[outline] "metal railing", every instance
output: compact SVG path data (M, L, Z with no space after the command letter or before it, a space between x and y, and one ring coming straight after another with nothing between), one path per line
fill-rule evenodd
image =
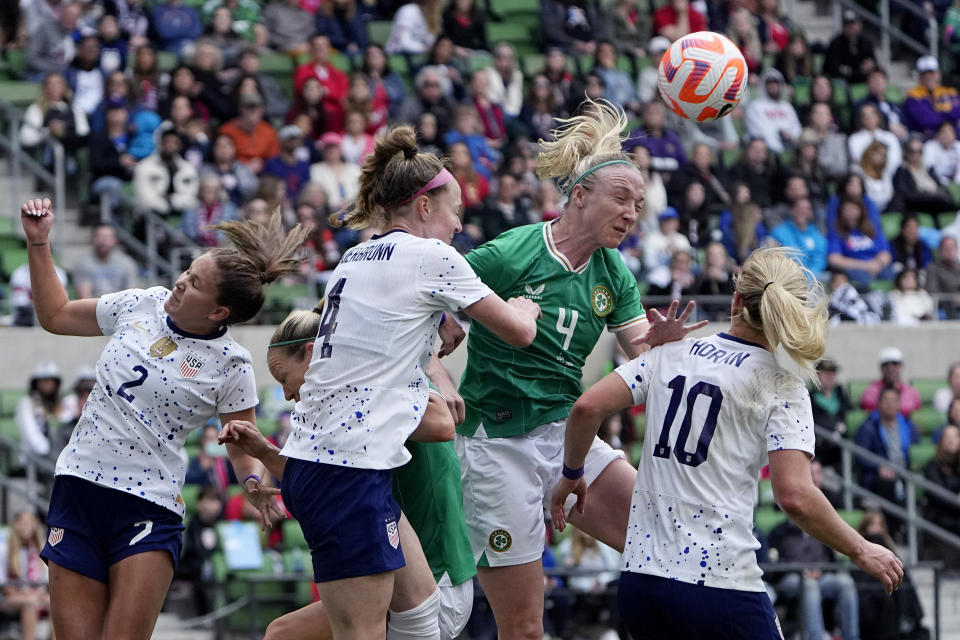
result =
M850 10L857 14L862 21L877 28L880 34L879 61L882 67L889 69L892 57L891 52L891 40L893 39L919 55L928 55L938 56L939 46L939 26L935 17L927 14L917 4L904 0L879 0L877 7L878 15L871 13L853 0L837 0L832 4L834 21L839 32L842 22L841 15L844 10ZM911 14L927 24L928 44L921 43L891 23L891 4L895 5L897 10Z

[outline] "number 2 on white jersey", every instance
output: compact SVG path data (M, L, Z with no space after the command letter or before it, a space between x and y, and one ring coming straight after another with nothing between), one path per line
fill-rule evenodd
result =
M570 309L571 315L570 325L564 326L567 309L560 307L556 328L561 335L565 336L563 347L564 350L568 350L570 344L574 333L578 318L578 310Z
M152 532L153 523L152 520L145 520L134 523L134 526L144 526L143 530L135 535L130 541L128 546L132 546L146 537Z

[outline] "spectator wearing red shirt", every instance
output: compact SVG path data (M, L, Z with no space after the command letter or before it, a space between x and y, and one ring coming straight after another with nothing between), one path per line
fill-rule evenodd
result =
M903 415L908 417L913 411L921 408L922 404L919 393L916 389L901 379L903 356L901 350L895 347L886 347L880 352L879 361L882 378L873 382L865 389L860 402L862 410L873 411L877 409L880 395L883 389L890 386L897 388L900 394L900 410Z
M326 128L331 131L342 132L344 124L344 109L343 102L347 95L349 87L348 76L342 71L333 66L330 62L331 47L329 38L325 35L319 34L312 37L310 41L311 60L297 68L294 79L294 89L296 93L300 92L302 86L308 78L315 78L319 80L324 90L323 103L326 113Z
M254 173L259 174L262 170L266 159L278 155L280 150L277 134L273 127L263 119L263 101L257 93L249 93L242 96L240 102L240 115L221 126L220 133L226 135L232 139L236 148L236 156L238 161L248 166Z
M672 0L653 13L653 21L654 32L667 38L672 41L691 33L707 30L706 18L690 6L689 0Z

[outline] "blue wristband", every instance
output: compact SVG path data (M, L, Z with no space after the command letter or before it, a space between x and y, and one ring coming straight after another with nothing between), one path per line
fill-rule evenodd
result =
M572 469L565 464L563 464L562 471L562 475L566 478L572 480L576 480L581 478L584 474L584 465L576 469Z
M442 325L444 324L446 320L446 315L444 311L441 316L440 323L438 324Z
M241 484L241 485L245 485L246 481L252 478L256 480L258 484L263 484L262 479L258 476L254 474L249 474L251 475L246 476Z

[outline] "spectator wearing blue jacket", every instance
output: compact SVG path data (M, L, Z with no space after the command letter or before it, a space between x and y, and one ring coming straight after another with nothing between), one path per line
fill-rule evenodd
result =
M192 7L184 6L180 0L165 0L165 2L154 7L150 14L151 27L161 50L180 54L183 46L199 37L203 31L203 24L197 10Z
M315 24L317 34L327 35L333 48L344 54L351 56L360 55L368 45L366 27L357 8L356 0L329 0L320 4L319 8L316 14Z
M771 235L780 245L797 249L801 252L802 264L816 275L823 273L827 267L827 239L819 229L811 222L813 217L813 208L809 198L799 198L793 202L790 211L790 219L773 228Z
M448 150L456 143L460 142L466 145L469 150L476 171L489 181L493 174L492 169L500 158L500 154L490 146L486 139L479 131L482 131L477 111L472 104L457 106L455 113L454 127L444 135L444 144Z

